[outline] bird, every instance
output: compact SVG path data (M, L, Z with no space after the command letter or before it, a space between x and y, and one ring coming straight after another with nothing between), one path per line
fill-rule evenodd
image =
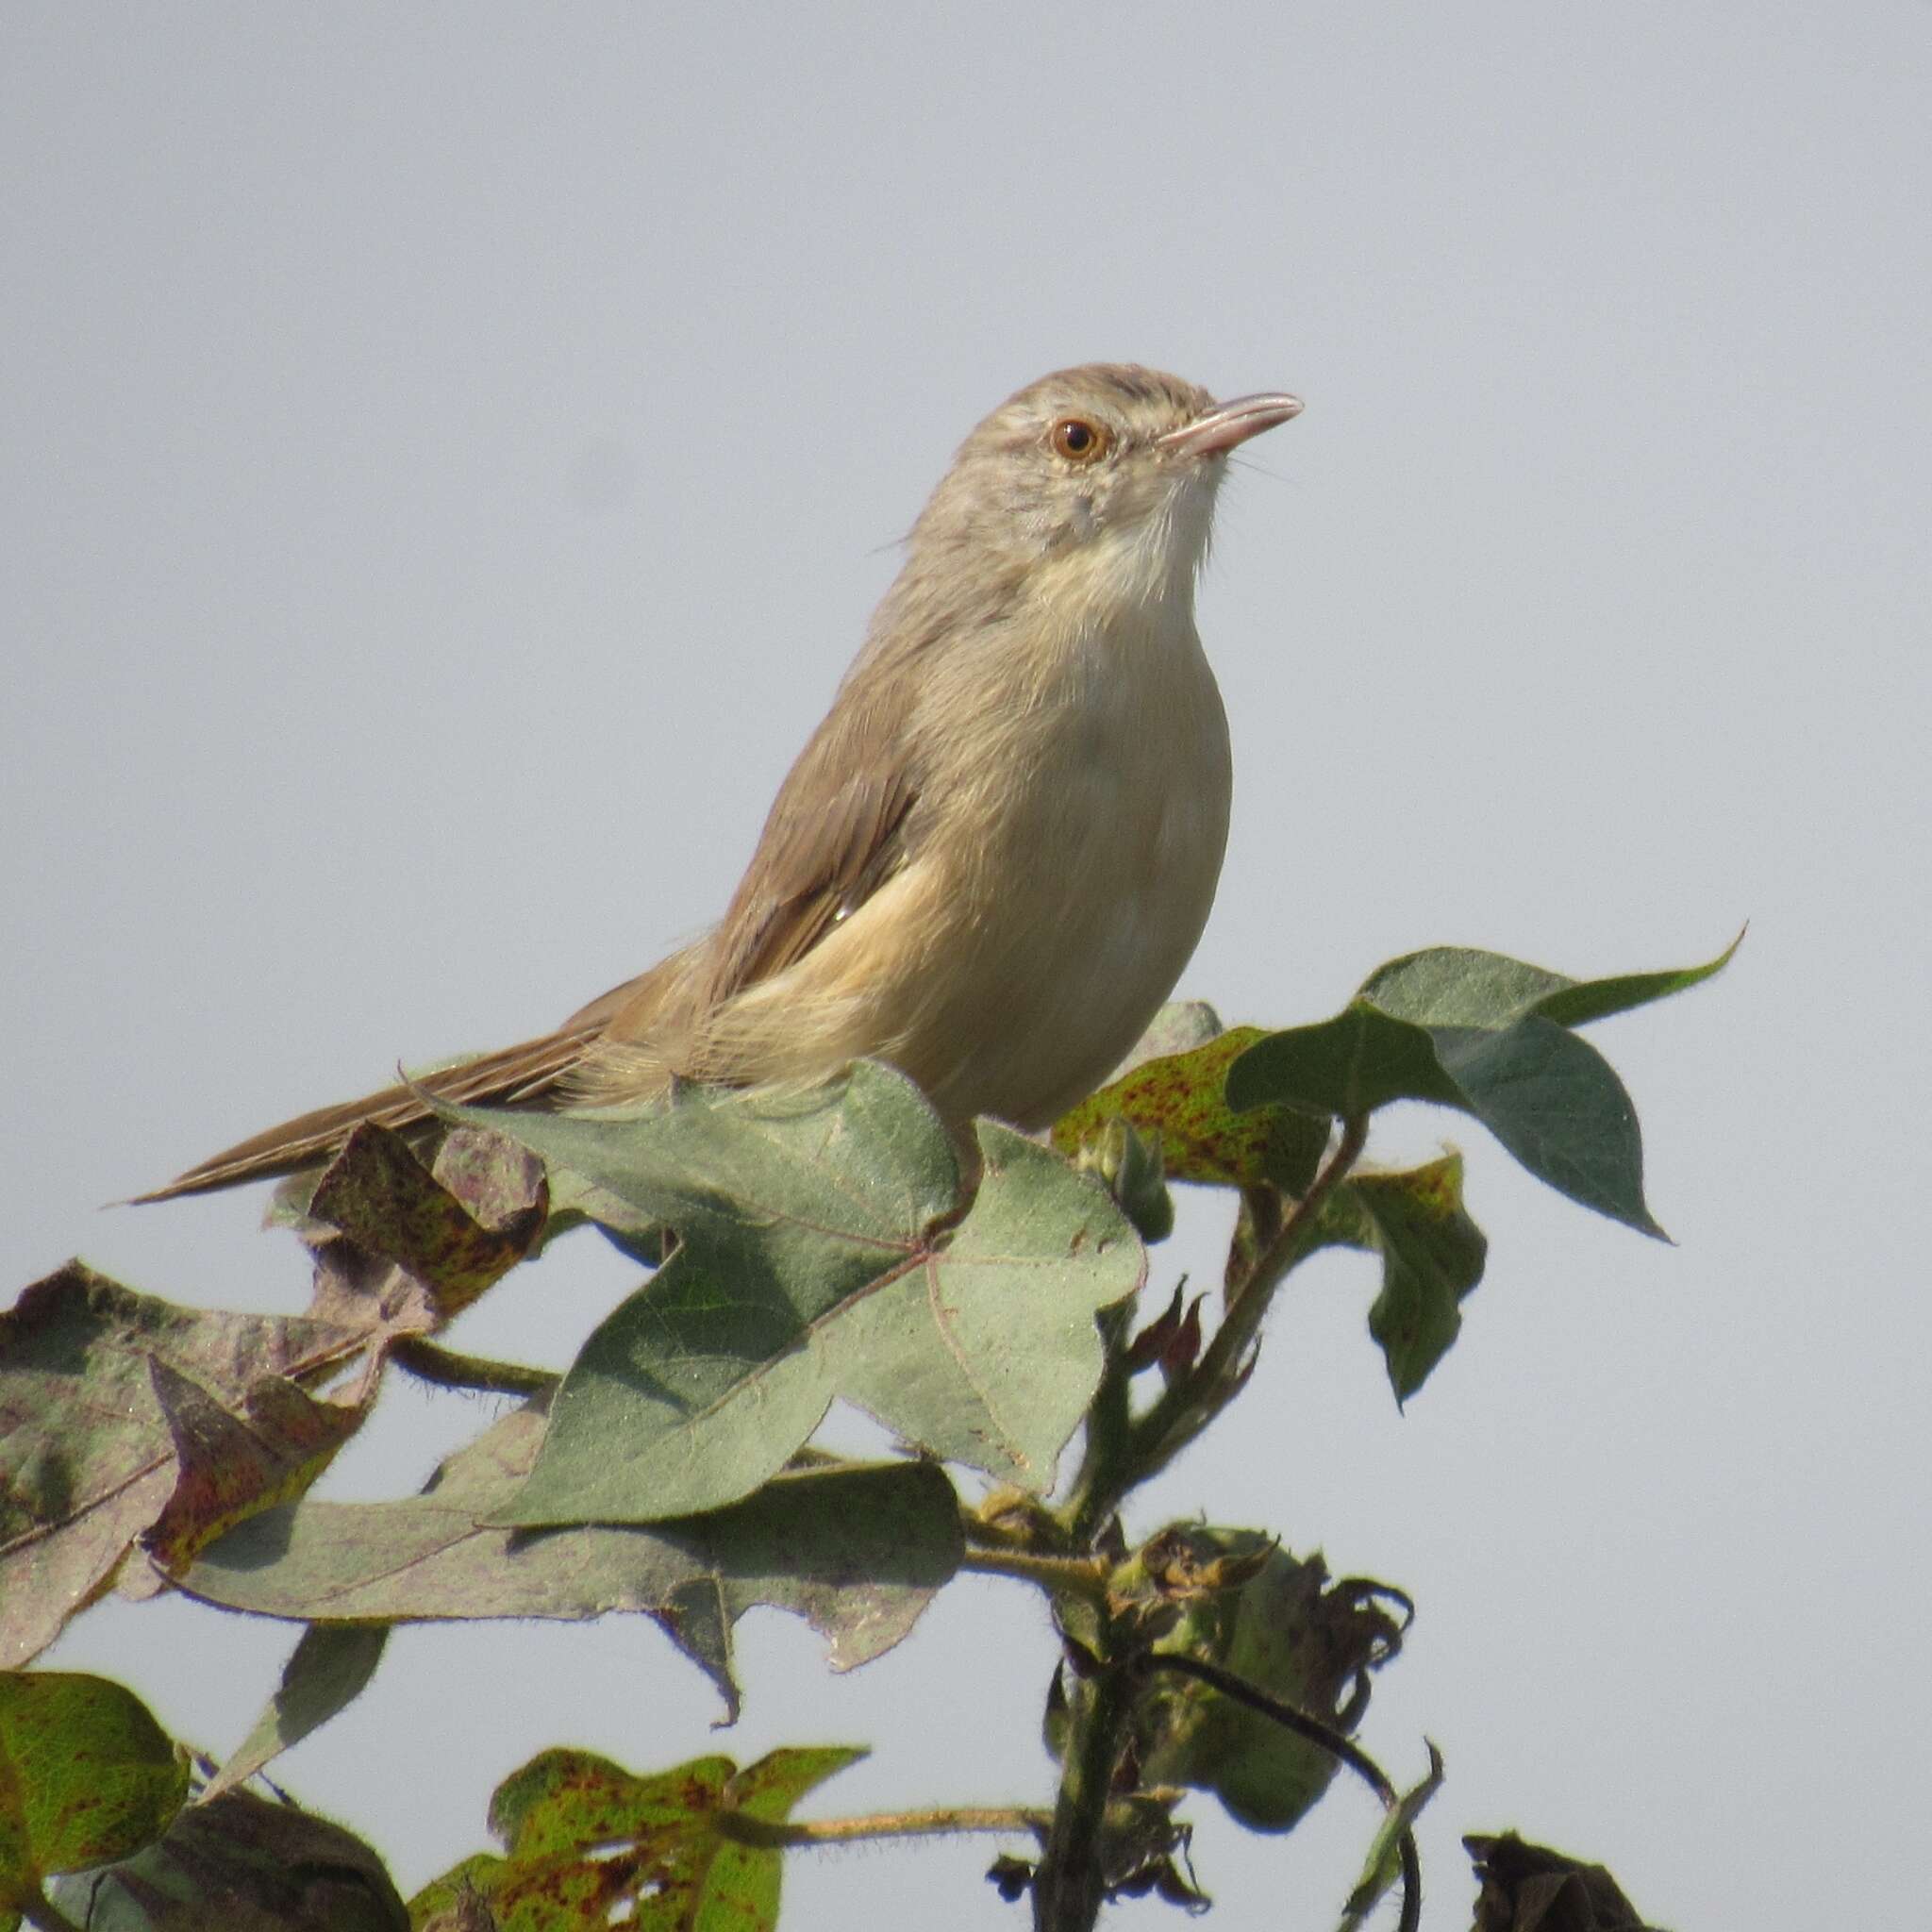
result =
M718 924L537 1038L267 1129L198 1163L139 1200L165 1200L306 1170L333 1156L362 1121L408 1132L432 1126L435 1101L579 1109L648 1103L682 1085L808 1091L869 1056L911 1078L958 1138L982 1114L1036 1132L1102 1083L1141 1035L1192 955L1212 906L1228 832L1233 774L1225 709L1195 626L1194 592L1230 451L1301 413L1300 399L1275 391L1218 402L1197 384L1136 364L1096 363L1055 372L1015 391L969 433L907 536L902 567L873 615L862 645L774 801L747 868Z

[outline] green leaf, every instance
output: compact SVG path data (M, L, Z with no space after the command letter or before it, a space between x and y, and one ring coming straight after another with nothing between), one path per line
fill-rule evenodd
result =
M1180 1052L1148 1058L1063 1115L1051 1131L1054 1146L1071 1157L1102 1141L1111 1121L1124 1118L1144 1136L1158 1137L1168 1177L1188 1182L1241 1187L1268 1183L1298 1194L1307 1188L1327 1141L1327 1121L1287 1107L1263 1108L1244 1114L1230 1108L1225 1092L1228 1066L1263 1035L1260 1028L1238 1027Z
M158 1838L187 1799L189 1764L138 1697L119 1684L90 1674L49 1673L0 1673L0 1912L36 1895L46 1877L108 1863Z
M1427 1744L1430 1762L1430 1773L1389 1809L1370 1847L1361 1876L1347 1902L1338 1932L1359 1932L1376 1905L1400 1874L1400 1846L1403 1836L1412 1831L1417 1819L1443 1783L1444 1762L1433 1742Z
M1343 1013L1329 1022L1263 1036L1237 1059L1227 1074L1227 1101L1235 1110L1287 1105L1350 1118L1407 1099L1449 1106L1480 1120L1530 1173L1573 1199L1648 1234L1663 1238L1642 1197L1641 1141L1634 1108L1620 1080L1602 1057L1566 1029L1681 991L1721 971L1741 941L1743 936L1706 964L1681 970L1582 982L1496 954L1463 948L1435 948L1407 956L1376 969Z
M248 1736L208 1784L204 1797L211 1797L240 1784L341 1711L365 1689L380 1660L389 1634L387 1625L312 1624L305 1630L288 1662L277 1690Z
M1116 1578L1116 1594L1145 1576L1156 1603L1181 1615L1154 1650L1195 1656L1236 1673L1256 1687L1344 1732L1354 1729L1368 1700L1368 1673L1389 1659L1400 1643L1400 1628L1381 1604L1379 1586L1331 1580L1319 1554L1298 1559L1264 1532L1190 1524L1172 1525L1150 1541ZM1144 1784L1180 1784L1213 1791L1238 1822L1256 1831L1286 1831L1318 1800L1334 1774L1337 1760L1316 1745L1195 1679L1157 1673L1137 1707L1134 1736Z
M531 1481L499 1520L523 1524L646 1522L717 1507L753 1492L787 1462L841 1396L933 1454L1042 1492L1098 1385L1104 1358L1094 1314L1138 1291L1145 1252L1107 1191L1032 1141L991 1122L977 1124L983 1177L964 1219L957 1160L946 1131L909 1080L876 1063L859 1062L841 1087L796 1099L696 1093L644 1117L490 1115L492 1123L599 1189L675 1228L680 1243L668 1264L595 1329L566 1376Z
M1472 948L1434 947L1409 954L1378 967L1360 987L1357 996L1389 1016L1424 1025L1440 1024L1496 1028L1539 1010L1540 1002L1575 984L1561 975L1503 955Z
M1688 968L1581 982L1491 952L1441 946L1406 956L1378 968L1363 985L1358 995L1385 1012L1426 1025L1499 1028L1534 1014L1569 1028L1658 1000L1707 980L1726 966L1743 941L1742 931L1715 959Z
M64 1622L104 1592L138 1539L152 1534L162 1561L176 1561L216 1527L312 1478L361 1418L361 1411L311 1398L298 1384L355 1357L366 1340L356 1328L325 1322L186 1309L127 1289L76 1261L28 1288L0 1318L0 1665L24 1662L58 1635Z
M615 1610L644 1611L711 1676L735 1715L737 1693L731 1672L731 1626L753 1606L769 1605L801 1616L829 1639L834 1668L850 1669L881 1654L903 1637L958 1564L960 1548L958 1497L941 1469L923 1463L812 1466L779 1475L754 1497L724 1510L648 1526L591 1525L534 1535L484 1523L514 1495L529 1469L544 1426L541 1403L509 1413L448 1461L425 1494L381 1504L305 1503L256 1518L208 1550L180 1583L188 1593L237 1609L331 1625L491 1617L591 1618Z
M289 1804L235 1789L182 1808L163 1837L125 1861L58 1882L54 1901L89 1932L408 1932L408 1914L376 1854L344 1828Z
M1317 1245L1342 1244L1377 1252L1383 1260L1383 1283L1369 1316L1371 1332L1382 1350L1396 1399L1402 1404L1419 1389L1460 1332L1459 1302L1481 1281L1488 1241L1465 1210L1462 1200L1463 1162L1453 1153L1414 1170L1389 1173L1357 1173L1338 1187L1324 1205L1317 1231Z
M1641 1139L1634 1106L1615 1072L1591 1046L1546 1019L1534 1015L1498 1032L1441 1027L1432 1033L1441 1063L1462 1094L1465 1109L1483 1123L1528 1172L1576 1201L1651 1236L1667 1238L1647 1210L1642 1195Z
M621 1924L641 1932L768 1932L777 1924L783 1853L741 1842L729 1833L730 1817L739 1813L767 1824L784 1823L800 1797L865 1754L850 1747L777 1750L740 1772L725 1756L701 1757L661 1774L640 1775L591 1753L568 1749L547 1750L503 1782L492 1800L490 1824L507 1850L503 1858L468 1858L410 1901L411 1919L419 1925L470 1891L483 1898L499 1932L542 1932Z
M1424 1027L1392 1017L1359 997L1333 1020L1264 1035L1235 1060L1225 1081L1228 1104L1239 1112L1274 1104L1351 1119L1407 1098L1466 1108L1466 1097L1440 1063L1432 1038Z

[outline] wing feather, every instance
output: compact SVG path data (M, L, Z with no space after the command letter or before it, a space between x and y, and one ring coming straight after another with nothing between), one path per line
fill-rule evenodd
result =
M335 1154L356 1125L366 1120L402 1130L432 1118L423 1094L458 1104L500 1102L525 1104L544 1094L575 1065L598 1031L594 1026L570 1027L426 1074L412 1085L396 1085L356 1100L318 1109L279 1124L210 1157L157 1190L132 1197L137 1202L151 1202L208 1191L256 1179L295 1173Z
M407 1129L432 1117L423 1093L459 1103L572 1104L636 1096L625 1091L678 1071L680 1044L732 995L791 966L862 906L904 865L917 840L920 790L904 743L908 707L901 675L867 679L864 697L854 698L851 679L797 760L773 805L752 860L721 923L708 936L581 1008L558 1031L358 1099L305 1114L227 1148L137 1200L162 1200L296 1171L331 1156L361 1120Z
M745 989L782 972L810 952L834 927L858 910L906 862L918 840L920 788L903 740L907 708L896 690L873 684L868 701L855 704L842 694L794 764L770 810L756 851L723 919L700 948L687 956L694 974L686 982L699 1019ZM651 1033L663 1007L665 991L646 974L632 996L608 1015L609 1037L618 1041L641 1040Z

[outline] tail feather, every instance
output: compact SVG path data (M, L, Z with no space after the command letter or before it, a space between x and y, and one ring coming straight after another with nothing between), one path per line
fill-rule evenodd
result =
M359 1099L308 1112L243 1141L191 1168L159 1189L133 1197L139 1203L161 1201L300 1171L336 1154L356 1126L366 1121L403 1129L432 1117L424 1095L457 1104L499 1102L523 1105L543 1098L575 1065L602 1028L580 1021L559 1030L428 1074L412 1084L393 1086Z

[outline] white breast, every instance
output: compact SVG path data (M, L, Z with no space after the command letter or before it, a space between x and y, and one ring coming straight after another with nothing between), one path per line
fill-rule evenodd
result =
M986 1112L1030 1126L1044 1124L1103 1079L1138 1037L1191 957L1213 900L1228 827L1231 773L1224 709L1193 626L1190 599L1173 599L1069 640L1006 686L1014 708L965 734L977 768L960 767L955 824L933 847L953 854L945 897L979 908L974 920L947 919L961 965L929 1056L909 1041L904 1062L947 1113Z

